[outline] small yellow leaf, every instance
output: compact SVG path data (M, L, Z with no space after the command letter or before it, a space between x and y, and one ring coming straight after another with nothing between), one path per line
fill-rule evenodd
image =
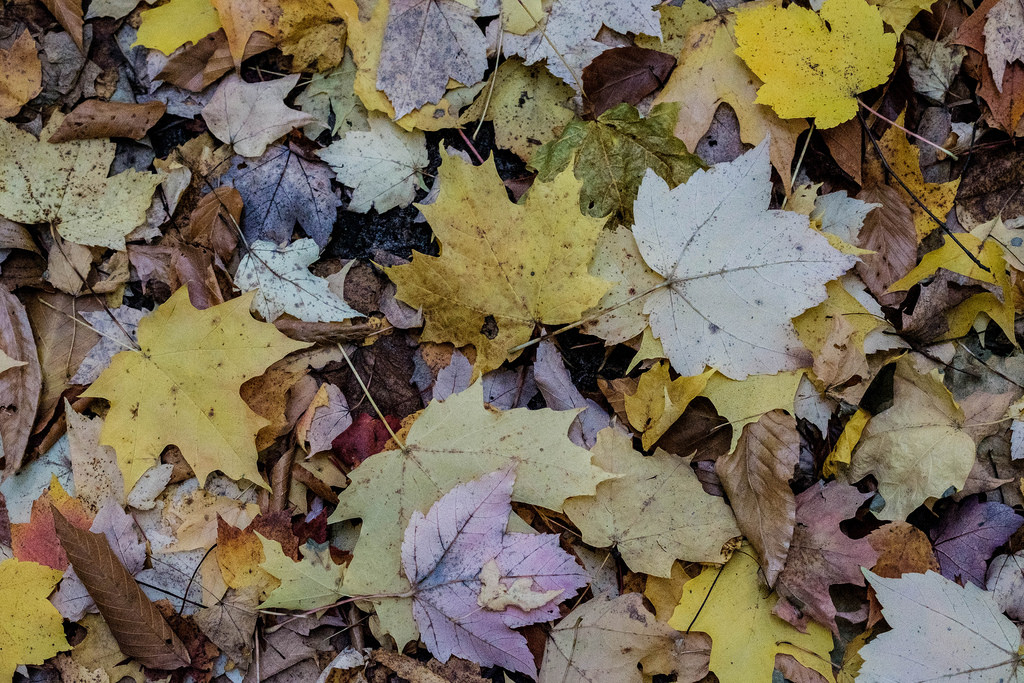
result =
M16 667L23 664L42 664L56 653L72 649L64 637L63 620L57 609L46 599L62 578L62 572L33 562L25 562L12 558L0 562L0 651L0 681L12 680Z
M700 375L689 377L680 377L675 380L670 379L668 362L662 362L641 375L635 394L624 396L624 403L627 415L633 427L641 431L644 449L649 449L682 415L689 403L703 391L714 370L708 370Z
M892 28L896 36L900 36L910 22L917 14L930 8L936 0L867 0L873 5L877 7L884 22Z
M776 4L757 4L737 10L736 37L739 46L736 52L765 84L758 92L757 102L771 106L783 118L815 117L818 128L832 128L852 118L857 114L857 94L884 83L894 67L896 36L885 32L879 11L864 0L826 0L819 14L794 3L784 8Z
M221 28L221 21L217 12L208 0L171 0L167 4L141 12L141 21L134 46L138 45L157 50L169 56L179 47L187 43L196 43L207 35Z
M836 476L850 465L852 452L859 441L864 428L870 418L870 413L863 409L859 409L850 417L838 439L835 446L824 462L822 469L823 476L831 478Z
M718 414L730 421L733 430L730 450L734 449L744 426L750 423L758 421L762 414L777 409L781 409L793 414L796 391L804 370L777 373L773 375L753 375L742 381L733 380L719 373L711 377L701 395L706 397L712 401Z

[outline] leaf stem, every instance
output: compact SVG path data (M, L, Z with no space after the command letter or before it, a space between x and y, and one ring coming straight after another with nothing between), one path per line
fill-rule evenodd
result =
M881 120L902 131L906 134L942 152L954 160L958 160L958 156L951 151L913 132L896 122L884 116L858 98L858 104L872 114Z

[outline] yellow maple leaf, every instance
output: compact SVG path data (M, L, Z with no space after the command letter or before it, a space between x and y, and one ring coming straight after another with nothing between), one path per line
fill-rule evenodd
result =
M403 534L414 511L426 512L449 489L513 463L516 467L516 478L511 500L560 511L567 497L593 495L599 482L615 477L592 464L589 451L573 444L566 436L576 411L526 410L497 411L484 406L482 382L477 382L468 389L441 402L431 402L413 424L405 439L405 448L374 454L350 473L351 483L342 493L329 523L358 518L362 520L360 535L345 575L345 590L351 595L406 592L411 587L401 568L401 549ZM374 602L382 628L393 636L400 647L417 637L410 599L389 599Z
M24 562L14 558L0 561L0 668L0 681L12 681L16 667L23 664L42 664L50 657L59 652L72 649L64 637L63 620L58 610L46 599L62 577L63 572L32 562Z
M154 312L141 321L138 328L139 351L122 351L83 395L110 400L111 405L101 435L101 443L115 448L128 492L147 469L156 463L165 445L177 445L202 484L212 470L219 470L236 479L244 478L260 486L266 486L258 471L255 435L268 421L251 410L238 394L242 383L261 374L273 363L292 352L310 345L287 338L272 325L252 319L249 310L255 291L202 311L193 308L184 286Z
M921 171L918 148L909 142L904 132L894 126L887 129L878 142L880 148L893 172L908 186L913 194L940 220L944 220L954 204L961 178L942 183L932 183L926 182ZM894 180L890 180L878 159L870 158L867 167L870 173L881 182L889 184L899 194L910 209L919 241L939 227L923 208ZM896 121L898 125L903 125L904 115L900 114Z
M221 28L220 16L208 0L171 0L167 4L151 9L144 10L140 14L141 23L133 47L138 45L157 50L169 56L179 47L187 43L196 43L209 34Z
M736 52L765 84L758 92L757 102L771 106L783 118L815 117L818 128L832 128L852 118L857 112L857 94L885 82L894 67L896 35L885 33L879 11L864 0L826 0L818 13L795 4L783 8L777 4L759 4L738 10L735 32L738 45Z
M872 5L877 6L884 22L893 28L896 36L900 36L913 18L922 11L927 10L934 4L935 0L868 0Z
M724 103L733 109L739 122L741 142L756 146L770 135L769 154L773 166L778 170L787 190L791 183L791 168L798 137L808 126L805 120L782 120L771 108L754 102L761 82L735 53L735 39L732 33L737 19L731 14L709 19L691 28L678 58L678 63L665 86L654 102L678 102L681 108L674 133L692 150L708 130L719 106Z
M343 567L332 562L328 545L318 545L310 541L302 549L302 560L296 561L285 555L279 542L265 537L256 532L265 558L260 564L263 570L280 581L280 585L271 591L266 601L261 604L260 608L274 608L308 610L329 605L343 595L342 584L345 572Z
M984 311L996 322L1011 341L1017 344L1014 328L1015 309L1014 290L1011 284L1003 249L995 240L984 239L973 233L961 233L954 236L946 235L942 246L924 255L920 263L902 278L889 287L889 291L904 291L924 279L933 275L941 268L981 282L997 286L1001 290L1002 302L990 293L978 294L957 306L954 312L963 309L958 317L963 318L967 326L972 325L978 311ZM984 231L987 224L978 227ZM950 314L956 317L956 312Z
M743 546L721 569L710 567L684 585L682 597L668 624L680 631L697 631L709 634L712 639L710 669L724 683L743 681L765 681L771 679L776 654L789 654L803 665L816 671L830 681L834 681L830 660L833 641L829 629L815 622L809 622L804 633L772 613L779 596L764 587L759 578L759 566L748 546Z
M254 32L260 31L276 39L280 37L278 24L282 11L281 7L272 0L207 0L217 11L226 35L230 51L236 66L239 67L244 56L246 45Z
M669 371L669 363L664 362L654 366L640 377L636 392L630 395L624 396L624 404L627 416L633 427L642 432L642 441L644 449L650 448L682 415L689 403L703 391L709 378L716 372L712 369L694 377L680 377L671 381Z
M20 223L49 223L66 240L80 244L121 250L125 248L124 236L145 221L153 193L161 178L158 174L140 173L133 168L108 178L109 168L114 159L116 146L110 139L78 140L53 144L47 141L65 119L60 113L54 113L38 138L0 119L0 215Z
M578 320L584 311L599 302L609 284L587 273L604 220L581 215L577 198L582 185L568 168L549 183L535 183L521 204L510 203L492 158L479 167L449 156L442 150L438 181L441 189L436 203L420 207L442 247L439 258L414 252L413 263L387 269L388 276L397 284L397 297L414 308L422 308L426 319L422 340L475 346L477 351L476 374L488 371L519 355L509 350L529 340L538 324L560 325Z
M779 408L794 414L794 398L801 378L804 374L804 370L797 370L768 375L752 375L741 381L731 379L720 373L716 373L708 379L706 386L701 395L711 400L719 414L730 422L733 430L730 450L734 449L745 425L756 421L765 413Z

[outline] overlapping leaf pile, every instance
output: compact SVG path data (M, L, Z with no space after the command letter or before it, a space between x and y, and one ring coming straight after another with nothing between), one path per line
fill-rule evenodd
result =
M545 681L979 681L1020 679L1024 609L1024 364L1016 324L1024 277L1024 123L1024 13L1018 0L939 4L928 0L741 1L729 10L692 0L14 0L0 12L0 681Z

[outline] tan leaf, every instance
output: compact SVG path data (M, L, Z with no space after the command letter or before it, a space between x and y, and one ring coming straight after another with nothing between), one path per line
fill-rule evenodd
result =
M121 137L139 140L153 127L166 111L166 104L156 101L139 104L123 102L111 102L95 99L89 99L84 101L68 114L54 133L49 137L48 142L53 143L66 142L72 140L95 139Z
M0 438L3 448L4 460L3 479L15 473L22 463L39 404L42 387L42 373L37 354L36 344L26 311L19 300L4 287L0 287L0 350L14 360L25 362L20 366L11 368L0 374L0 393L6 406L0 419Z
M0 118L12 117L19 112L22 106L41 92L41 63L37 53L36 43L27 29L24 29L8 50L0 50Z

